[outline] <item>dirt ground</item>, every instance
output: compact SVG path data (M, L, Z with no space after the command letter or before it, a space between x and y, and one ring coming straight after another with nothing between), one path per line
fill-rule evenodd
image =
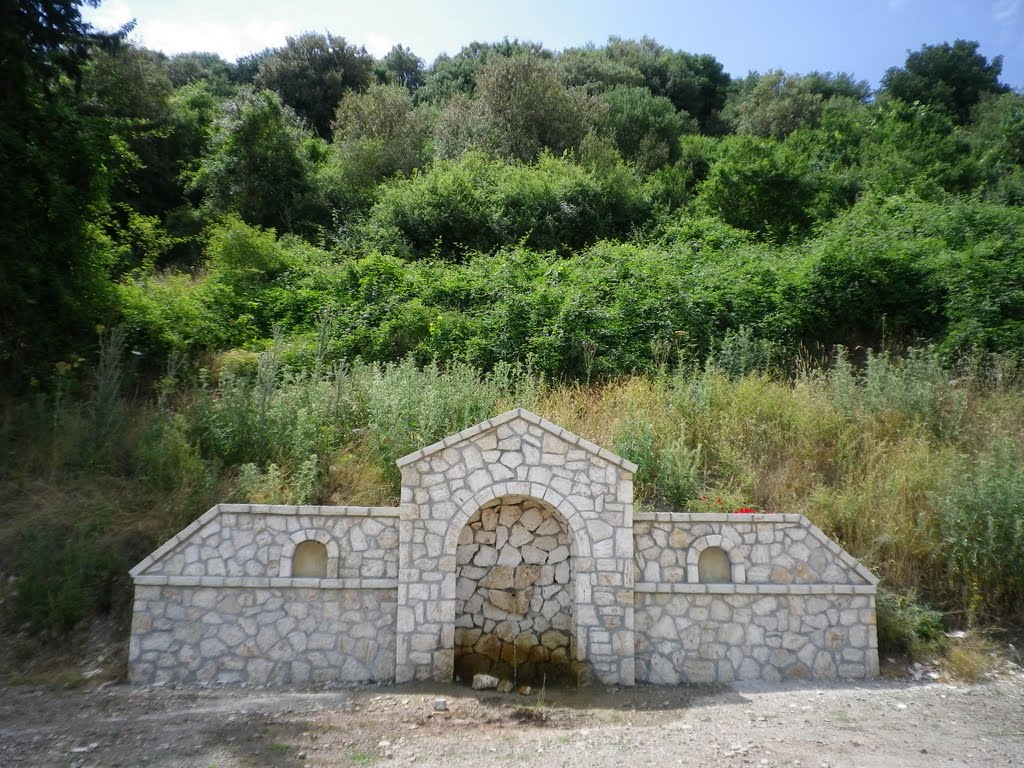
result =
M59 766L65 768L158 766L162 768L242 768L375 765L462 766L584 766L591 768L630 766L774 766L890 768L894 766L1024 766L1024 673L972 686L884 679L862 684L818 686L809 685L742 688L652 687L533 691L530 695L477 692L455 685L389 686L313 691L135 687L112 683L90 690L16 686L0 688L0 767Z

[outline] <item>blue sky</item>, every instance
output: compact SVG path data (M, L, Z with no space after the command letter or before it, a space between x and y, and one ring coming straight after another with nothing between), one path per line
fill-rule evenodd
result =
M626 3L609 0L520 0L514 3L461 0L376 0L293 0L289 2L257 0L104 0L98 9L85 8L85 18L100 27L113 28L134 17L138 23L133 38L146 46L172 53L195 50L214 51L231 60L256 50L283 45L286 36L309 30L329 31L363 46L379 57L397 42L409 46L429 64L440 52L453 53L472 40L493 41L506 36L538 41L553 49L606 41L608 36L637 37L648 35L671 48L714 55L733 76L779 68L790 72L845 71L876 85L888 67L903 64L908 50L959 38L978 41L985 56L1004 55L1003 81L1018 89L1024 87L1024 0L701 0L635 0Z

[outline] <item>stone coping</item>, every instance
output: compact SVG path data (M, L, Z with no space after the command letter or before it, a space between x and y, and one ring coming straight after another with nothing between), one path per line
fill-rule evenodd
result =
M141 575L133 577L136 586L206 587L229 588L286 588L303 589L307 588L330 589L398 589L398 579L328 579L293 577L243 577Z
M798 523L809 522L805 516L799 514L767 513L742 514L730 513L654 512L648 511L634 511L634 521L661 522L721 522L740 523L745 522Z
M631 474L635 474L638 469L637 465L583 438L568 431L545 419L523 408L517 408L482 422L400 458L396 462L397 466L402 467L452 446L466 441L482 433L518 418L535 425L567 442L620 467Z
M369 507L347 506L304 505L234 504L222 503L216 506L222 512L280 515L304 515L364 517L398 517L400 513L400 507Z
M703 523L758 524L787 523L802 525L823 546L831 552L843 563L852 569L870 585L875 586L880 580L855 558L808 520L804 515L794 514L761 513L751 514L721 513L653 512L634 512L633 522Z
M281 505L221 503L213 506L205 513L165 542L130 570L129 575L136 577L176 547L180 543L188 539L201 528L222 513L233 513L300 516L301 515L396 518L400 516L400 508L394 507L321 506L315 505Z
M638 593L659 594L707 594L728 595L737 594L760 595L774 594L783 595L829 595L836 594L875 595L877 591L876 585L812 584L715 584L681 583L671 584L655 582L636 582L633 590Z

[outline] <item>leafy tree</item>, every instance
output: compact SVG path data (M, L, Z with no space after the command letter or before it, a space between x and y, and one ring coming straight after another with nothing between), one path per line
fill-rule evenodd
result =
M997 95L987 95L977 106L973 114L973 127L969 140L987 184L989 192L997 199L1013 205L1024 205L1024 96L1015 92Z
M382 85L376 84L363 93L348 92L339 103L334 124L334 139L340 150L351 157L355 164L362 167L366 176L378 181L397 172L408 173L422 164L426 158L426 139L429 133L424 122L424 111L415 109L409 91L402 85Z
M683 113L679 113L667 98L654 96L646 87L617 86L601 95L600 100L609 108L600 124L610 133L616 147L623 157L634 162L643 172L649 173L679 158L679 139L682 134L696 132L696 122L690 119Z
M435 156L440 159L455 159L470 151L484 151L488 146L488 127L478 103L465 94L459 93L449 99L441 109L437 110L436 118L433 122L432 142ZM432 106L427 103L420 106Z
M731 80L720 62L708 54L696 54L670 50L647 36L638 41L611 37L605 50L608 57L641 72L645 84L654 94L668 98L676 108L697 119L703 132L715 131L717 114L724 106Z
M425 77L425 84L415 92L417 103L443 103L461 94L468 95L473 93L476 83L476 74L481 65L478 60L442 54L434 62Z
M373 69L373 60L363 47L357 47L334 35L309 32L295 37L288 37L286 46L273 52L262 60L254 84L259 89L275 90L284 102L311 125L322 138L330 138L331 125L337 105L344 93L351 90L362 91L369 85Z
M233 78L235 67L215 53L203 52L191 52L173 55L167 62L167 74L172 85L176 88L195 82L206 82L219 91L223 91L225 87Z
M366 235L372 244L416 258L438 255L459 261L472 251L488 251L521 240L529 247L568 253L601 237L622 237L646 214L645 204L639 190L624 177L589 172L567 158L542 155L535 164L508 163L472 152L456 162L441 161L407 179L393 179L386 184L370 214Z
M236 212L248 223L285 231L295 231L308 224L306 216L312 190L310 161L305 145L309 138L294 112L284 106L275 92L245 89L223 104L216 132L189 185L202 196L204 207L210 215Z
M99 35L80 18L81 0L23 0L0 5L0 164L4 179L0 186L0 385L13 390L26 388L34 377L47 378L55 359L83 350L94 341L94 325L107 321L115 300L106 276L111 254L100 230L92 222L109 211L107 160L115 151L106 132L76 108L74 88L94 46L114 44L119 35Z
M156 262L173 241L160 231L160 216L181 203L183 189L178 177L179 169L169 138L169 102L172 86L167 74L165 55L125 43L110 50L97 50L84 68L78 96L79 111L90 116L96 127L110 136L118 150L107 158L107 171L111 178L111 215L104 220L97 219L94 223L103 225L118 251L116 271L126 271Z
M910 104L896 100L879 110L875 122L865 140L862 153L865 179L868 188L885 195L911 191L927 199L936 199L948 192L963 192L975 187L979 180L979 172L965 137L944 111L922 104Z
M804 175L804 168L798 164L773 141L749 136L737 136L723 140L719 158L712 166L708 177L698 188L698 206L732 226L752 232L767 240L781 243L806 231L811 222L808 208L814 194Z
M129 45L122 45L111 50L95 52L83 69L83 76L79 94L80 107L87 113L108 118L126 118L146 121L146 128L164 119L167 113L167 100L172 90L172 85L166 70L166 57L158 52Z
M423 84L425 76L423 60L414 54L410 48L396 44L384 57L381 62L384 76L383 82L396 84L405 88L411 92L415 92Z
M475 91L478 73L488 62L498 58L507 58L517 56L533 56L548 59L552 59L552 53L538 43L506 38L500 42L486 43L475 41L464 47L454 56L443 54L436 59L427 75L425 84L417 93L417 102L436 103L445 102L459 94L472 95Z
M826 102L832 99L841 98L849 99L865 104L873 94L869 83L863 80L859 81L854 80L852 75L842 72L834 74L830 72L823 73L814 71L802 76L802 80L806 83L810 90L821 95Z
M945 112L958 124L964 124L969 120L972 109L986 93L1000 93L1010 90L998 81L1002 70L1002 56L996 56L990 61L978 51L979 43L958 39L953 44L925 45L918 51L909 53L904 66L889 68L882 79L882 86L888 96L910 103L919 102Z
M261 65L264 60L276 53L277 49L270 48L266 48L260 51L252 53L237 59L232 70L231 77L232 82L239 85L243 85L252 84L257 76Z
M636 68L625 61L609 58L605 50L590 46L584 48L568 49L559 56L558 64L563 73L566 84L570 87L581 88L590 94L598 94L618 86L646 87L643 74Z
M566 88L557 69L551 61L532 55L494 58L479 73L476 102L486 128L489 148L502 158L532 161L544 148L559 153L579 143L587 132L589 119L585 101Z
M763 75L752 74L731 98L723 111L723 119L731 124L736 133L781 139L800 128L817 126L827 100L820 90L822 75L804 77L787 74L780 69Z

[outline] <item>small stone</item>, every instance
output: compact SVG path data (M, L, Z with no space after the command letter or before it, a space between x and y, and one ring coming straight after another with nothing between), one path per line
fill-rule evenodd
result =
M442 698L437 698L432 701L432 707L433 711L437 712L441 712L448 711L448 704L446 699Z
M481 673L474 676L472 683L472 689L477 690L482 690L495 689L499 682L498 678L491 675Z
M517 688L516 691L519 695L527 696L532 693L532 687L529 685L522 685Z
M514 685L511 681L507 680L501 680L496 687L499 692L504 693L509 693L513 691Z

